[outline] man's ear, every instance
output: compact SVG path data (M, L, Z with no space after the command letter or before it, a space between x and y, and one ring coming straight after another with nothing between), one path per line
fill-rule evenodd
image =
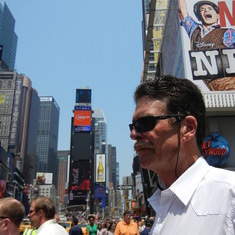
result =
M7 219L4 219L3 225L3 229L5 232L8 228L9 230L10 220L11 219L6 218Z
M187 116L182 120L181 125L181 134L182 138L184 141L188 141L192 139L195 135L196 137L197 128L198 124L196 118L193 116Z

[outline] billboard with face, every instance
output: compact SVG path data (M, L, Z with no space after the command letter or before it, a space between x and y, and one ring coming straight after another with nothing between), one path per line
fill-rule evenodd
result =
M180 26L182 38L183 51L185 71L186 77L199 84L204 91L216 91L235 90L235 17L234 13L235 3L234 1L223 0L198 1L200 0L178 0L178 9L180 20Z

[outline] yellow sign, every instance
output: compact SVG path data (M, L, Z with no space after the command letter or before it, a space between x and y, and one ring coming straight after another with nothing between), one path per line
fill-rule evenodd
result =
M0 95L0 104L4 104L5 102L5 95Z

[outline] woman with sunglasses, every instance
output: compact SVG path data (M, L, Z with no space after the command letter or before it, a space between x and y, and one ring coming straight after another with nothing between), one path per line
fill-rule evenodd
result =
M215 168L210 166L201 155L201 149L205 135L206 123L206 110L202 94L198 87L188 79L178 79L171 76L162 76L153 81L145 82L137 87L134 98L135 98L136 106L133 116L133 122L129 125L131 133L130 136L135 142L134 147L140 157L140 167L154 171L159 177L159 186L155 193L148 200L156 212L155 220L150 234L159 235L179 234L202 235L214 234L212 235L235 234L235 173L228 171Z

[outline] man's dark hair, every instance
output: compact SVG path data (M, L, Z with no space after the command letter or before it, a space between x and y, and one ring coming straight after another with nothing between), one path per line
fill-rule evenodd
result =
M125 216L127 214L131 215L131 214L130 210L125 210L123 214Z
M219 14L219 7L214 3L210 1L201 1L197 2L194 6L194 13L199 21L202 21L202 19L200 11L200 7L203 5L209 5L213 7L217 14Z
M36 197L31 201L35 203L35 210L36 212L41 209L43 210L45 217L45 218L49 220L49 219L53 219L55 215L55 207L52 200L51 199L51 198L44 196L38 196Z
M153 100L165 101L166 103L167 114L182 114L186 116L191 115L195 117L198 124L196 136L197 140L197 146L201 149L203 141L205 137L206 119L206 110L204 102L203 97L200 90L194 83L187 79L183 78L176 78L169 75L159 77L152 81L145 82L139 85L136 90L134 96L135 103L141 98L145 96Z
M73 224L73 225L77 225L78 223L78 219L77 218L73 218L73 222L72 220Z

